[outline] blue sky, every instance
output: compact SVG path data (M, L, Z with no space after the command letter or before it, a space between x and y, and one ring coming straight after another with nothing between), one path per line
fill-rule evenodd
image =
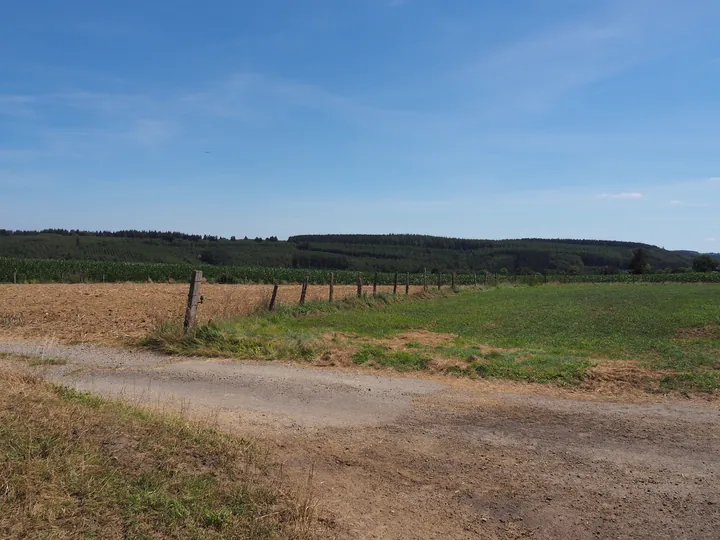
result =
M5 1L0 22L0 228L167 229L210 234L284 237L304 233L419 233L478 238L561 237L637 240L677 249L720 252L720 3L715 0L511 0L506 2L404 0L122 1L116 1Z

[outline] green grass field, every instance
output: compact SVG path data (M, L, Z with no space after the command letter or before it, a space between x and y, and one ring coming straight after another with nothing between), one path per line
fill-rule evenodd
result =
M512 378L540 382L579 383L591 376L593 366L618 360L633 361L648 373L648 384L659 390L691 390L712 391L720 386L720 286L708 284L638 285L598 284L536 287L505 287L416 301L388 298L376 299L381 307L309 305L301 311L292 308L273 315L259 315L202 327L193 335L183 338L166 329L153 336L147 343L171 352L228 355L242 357L311 359L338 347L352 347L354 363L417 371L441 364L447 372L463 375ZM454 335L443 343L408 342L402 348L387 343L390 338L413 330ZM437 360L457 360L454 364Z

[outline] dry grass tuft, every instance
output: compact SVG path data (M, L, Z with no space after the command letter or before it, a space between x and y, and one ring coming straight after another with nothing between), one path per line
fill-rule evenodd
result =
M162 415L64 388L55 387L13 364L0 364L0 455L0 538L286 538L311 539L316 523L311 489L301 494L284 492L262 449L252 442L199 426L178 416Z

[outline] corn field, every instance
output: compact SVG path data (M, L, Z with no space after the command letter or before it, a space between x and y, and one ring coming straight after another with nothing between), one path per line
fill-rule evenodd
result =
M293 268L233 267L196 265L85 261L42 260L0 258L0 282L10 283L81 282L142 282L151 280L155 282L188 281L193 270L201 270L209 282L224 283L299 283L307 278L311 284L329 284L331 270L312 270ZM695 273L632 275L627 274L603 275L512 276L490 275L483 273L458 273L455 279L456 285L496 285L500 283L514 283L532 285L551 282L560 283L630 283L637 282L720 283L720 273ZM359 277L366 284L372 283L375 277L379 285L392 285L396 274L339 270L333 272L335 283L348 285L357 283ZM451 284L451 274L427 274L427 286L436 287L439 281L444 287ZM409 274L410 285L422 285L425 281L425 275L421 273ZM407 274L400 274L398 278L400 286L404 285Z

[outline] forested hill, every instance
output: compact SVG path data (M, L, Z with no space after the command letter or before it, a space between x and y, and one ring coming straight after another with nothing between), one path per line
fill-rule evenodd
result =
M577 272L610 272L627 269L634 250L642 247L648 252L650 264L656 269L673 268L686 268L691 266L692 256L640 243L614 241L559 239L479 240L415 235L303 235L290 237L289 241L297 246L298 257L311 259L318 254L330 254L347 260L350 268L394 270L420 271L425 267L434 270L486 270L497 272L505 268L511 273L519 270L548 271L556 273Z
M611 272L627 269L634 250L642 247L647 251L650 264L656 269L677 269L691 266L692 257L689 253L668 251L654 246L629 242L562 239L476 240L415 235L308 235L291 237L287 242L274 238L237 239L154 231L86 232L55 229L43 231L0 231L0 257L83 260L179 263L201 262L218 265L348 269L348 270L419 272L426 268L430 271L488 271L569 273L586 272Z

